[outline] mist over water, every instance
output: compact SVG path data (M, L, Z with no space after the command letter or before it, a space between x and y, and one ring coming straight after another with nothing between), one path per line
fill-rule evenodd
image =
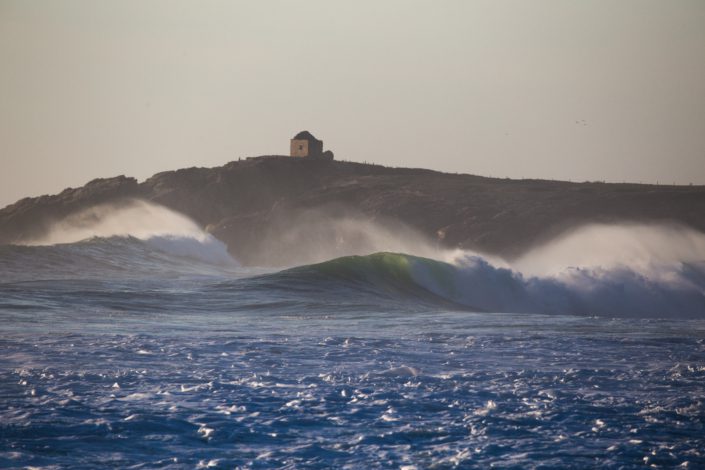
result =
M371 218L344 206L332 205L287 213L277 213L262 235L257 252L257 261L267 266L290 267L321 262L340 257L355 255L367 255L379 252L394 252L439 259L445 255L445 250L414 229L399 221L380 218Z

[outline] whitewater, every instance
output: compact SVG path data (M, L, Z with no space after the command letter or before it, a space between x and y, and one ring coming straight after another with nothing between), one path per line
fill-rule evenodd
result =
M0 468L430 468L705 468L705 235L684 227L660 225L593 225L574 228L511 261L468 251L442 249L415 237L362 221L340 220L340 236L367 237L357 252L316 253L308 263L274 268L243 266L228 254L227 247L184 216L151 203L136 201L119 207L95 206L58 222L43 236L0 248Z

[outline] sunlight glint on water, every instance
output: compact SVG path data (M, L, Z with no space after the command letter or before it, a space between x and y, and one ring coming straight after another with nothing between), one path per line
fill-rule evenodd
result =
M161 234L159 238L110 237L62 245L1 247L0 310L0 467L193 467L388 468L468 467L641 468L645 465L704 467L705 403L705 332L702 263L672 263L666 278L624 268L570 271L563 277L532 278L469 255L454 264L392 253L347 258L281 271L240 267L207 241Z

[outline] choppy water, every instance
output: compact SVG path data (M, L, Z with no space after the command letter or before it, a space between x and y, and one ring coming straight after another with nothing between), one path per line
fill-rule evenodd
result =
M152 243L130 238L106 238L65 245L0 248L0 467L95 468L234 468L638 468L705 468L705 315L701 264L679 264L680 283L631 272L573 273L571 280L524 278L473 257L461 268L420 258L388 254L346 259L281 272L244 268L217 256L218 246L208 246L206 258L182 257L169 240Z

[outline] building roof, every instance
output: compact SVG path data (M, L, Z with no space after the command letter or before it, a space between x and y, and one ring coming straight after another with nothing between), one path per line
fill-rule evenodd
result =
M309 132L305 130L304 130L295 135L293 139L296 140L301 140L316 141L319 139L317 139Z

